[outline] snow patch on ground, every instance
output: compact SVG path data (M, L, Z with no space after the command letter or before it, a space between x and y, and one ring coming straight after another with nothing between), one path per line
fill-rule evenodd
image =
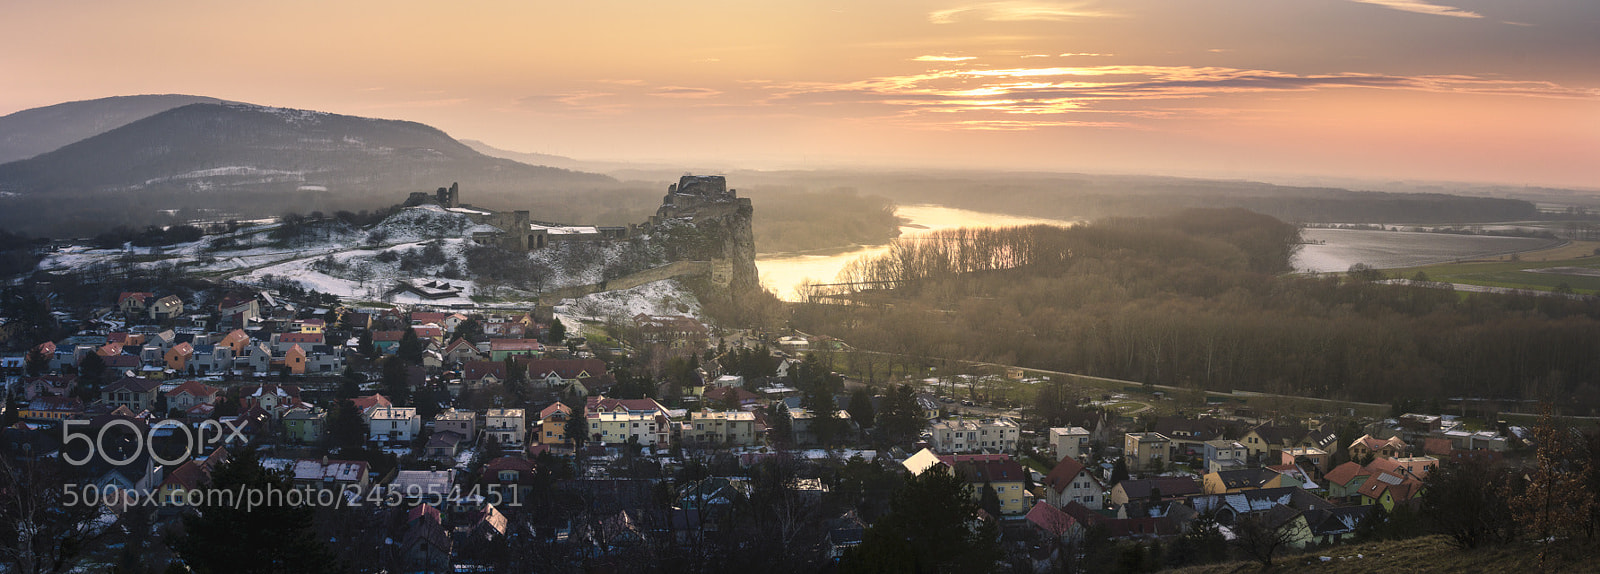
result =
M575 326L578 321L603 322L611 318L628 319L638 314L659 315L683 315L700 319L702 311L698 299L675 280L669 279L645 284L631 289L590 294L576 299L565 299L553 308L568 326Z

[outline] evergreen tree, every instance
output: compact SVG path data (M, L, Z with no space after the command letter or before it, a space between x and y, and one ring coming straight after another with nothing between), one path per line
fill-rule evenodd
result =
M406 362L413 365L418 365L422 364L424 352L424 347L413 328L408 327L402 336L398 344L397 352L397 356Z
M852 393L847 411L858 424L864 427L874 426L875 415L872 405L870 393L863 387Z
M588 426L584 405L574 408L564 426L564 432L569 442L573 444L575 449L582 449L589 439Z
M997 492L989 481L985 480L981 491L979 504L980 508L987 512L991 516L997 518L1001 517L1001 501Z
M397 406L409 403L410 393L407 364L397 356L384 359L382 367L382 381L385 392Z
M357 352L365 357L371 358L376 355L376 349L373 342L373 338L370 330L363 330L358 337Z
M197 573L247 573L340 572L342 568L337 557L315 534L312 527L314 509L309 506L288 506L280 503L247 508L243 505L209 504L199 507L197 513L183 516L185 536L173 544L174 551ZM269 489L290 490L295 486L285 473L268 470L261 466L257 453L251 449L241 451L213 471L210 486L220 491L255 493L263 498Z
M98 353L90 352L80 362L78 368L78 385L77 392L86 402L91 401L99 397L101 386L104 382L107 366Z
M476 343L481 342L487 339L483 331L483 325L476 319L468 319L458 325L454 333L455 337L463 339L471 343Z
M37 346L29 350L25 357L27 375L36 377L48 372L52 357L48 356L41 352L39 348Z
M769 430L768 435L770 441L779 449L793 445L792 425L787 413L787 409L781 401L775 401L769 406L768 413Z
M842 572L992 572L1002 555L997 541L999 528L990 520L974 523L979 507L970 497L971 488L944 465L936 465L908 481L891 497L890 512L868 529L861 544L848 552L840 565Z
M567 331L565 326L559 318L553 318L547 330L547 344L556 345L562 344L566 339L567 335Z
M876 426L879 430L879 435L892 444L905 444L914 441L921 431L925 420L920 406L917 401L914 389L910 385L902 384L895 387L883 401L882 412L878 413Z
M1129 472L1125 457L1118 457L1115 462L1113 467L1113 471L1109 486L1114 486L1124 480L1129 479Z
M340 448L342 453L362 449L366 442L366 430L360 411L351 400L340 400L335 404L329 426L328 438L330 446Z
M336 392L336 398L343 399L354 399L360 395L360 382L363 377L351 366L347 366L344 371L339 388Z

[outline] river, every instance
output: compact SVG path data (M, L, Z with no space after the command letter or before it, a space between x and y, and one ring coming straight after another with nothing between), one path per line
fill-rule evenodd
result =
M1563 243L1552 239L1365 230L1311 228L1303 230L1303 238L1310 243L1302 246L1292 259L1292 264L1298 271L1342 272L1358 262L1379 269L1401 268L1452 262L1460 260L1484 258L1548 248Z
M757 256L756 263L763 285L782 299L792 301L797 298L795 287L808 278L815 282L832 282L847 264L864 256L875 256L887 252L888 245L858 247L847 251L823 255L770 254ZM910 237L944 229L1018 226L1038 224L1069 226L1075 223L1069 221L990 213L932 205L910 205L897 208L897 214L908 222L901 227L901 237Z

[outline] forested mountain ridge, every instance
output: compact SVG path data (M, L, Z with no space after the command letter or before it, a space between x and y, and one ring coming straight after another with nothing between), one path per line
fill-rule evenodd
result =
M0 165L0 191L7 192L0 227L38 234L57 234L91 224L83 218L135 225L158 222L154 210L210 210L237 216L274 215L289 211L352 209L390 203L410 192L431 190L443 182L458 182L484 204L511 196L535 196L616 188L621 184L606 176L526 164L484 156L437 129L418 123L240 104L192 104L167 110L32 158Z
M33 157L176 107L197 103L227 103L219 98L176 94L149 95L121 96L63 103L20 111L0 117L0 164Z

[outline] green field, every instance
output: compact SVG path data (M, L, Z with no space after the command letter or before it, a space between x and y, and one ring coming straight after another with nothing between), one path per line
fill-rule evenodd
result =
M1587 256L1571 259L1540 261L1502 261L1440 264L1420 267L1388 270L1387 274L1393 277L1410 279L1420 272L1425 273L1430 281L1497 287L1551 291L1564 283L1578 293L1592 294L1600 291L1600 276L1587 276L1531 272L1525 270L1564 267L1600 269L1600 257Z

